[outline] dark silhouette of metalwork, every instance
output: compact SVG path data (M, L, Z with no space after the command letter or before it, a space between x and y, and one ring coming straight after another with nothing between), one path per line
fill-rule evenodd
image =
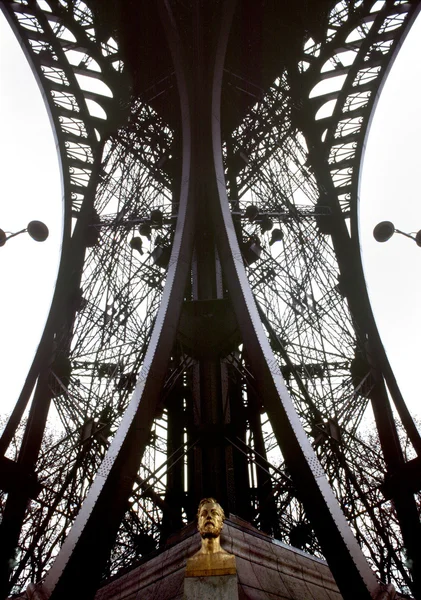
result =
M370 120L384 79L419 7L419 2L327 1L312 2L196 0L117 2L110 0L1 1L1 7L24 48L45 97L56 136L63 174L64 202L63 249L55 294L46 327L20 396L2 434L1 486L8 498L2 505L0 575L3 596L45 576L44 589L54 598L92 597L101 580L163 545L168 536L193 519L199 498L214 495L226 509L285 542L326 558L344 598L375 598L383 581L421 598L421 530L415 495L421 490L420 436L402 398L380 340L370 308L360 258L357 215L359 170ZM369 402L374 412L380 445L366 444L358 429ZM63 429L56 440L44 436L50 404L56 407ZM16 458L4 454L23 427ZM387 389L401 424L398 433ZM33 392L27 423L20 424Z
M36 241L41 242L45 241L48 237L49 233L48 228L43 222L39 221L32 221L28 223L27 227L23 229L16 232L6 232L0 228L0 247L4 245L8 240L17 236L23 233L28 233L32 239Z

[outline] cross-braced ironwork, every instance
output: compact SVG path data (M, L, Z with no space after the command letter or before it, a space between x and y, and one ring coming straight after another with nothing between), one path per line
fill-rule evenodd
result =
M92 594L100 578L114 574L164 544L168 536L193 519L197 502L204 494L216 495L227 509L281 540L327 558L345 598L377 593L376 582L363 554L379 580L419 597L420 525L415 496L421 487L419 459L421 440L400 394L377 333L364 282L358 242L358 182L363 147L378 94L399 47L416 14L419 2L300 2L287 13L282 3L180 2L119 6L111 2L57 0L1 2L2 8L25 50L44 93L57 138L63 173L65 214L63 249L56 291L46 329L19 399L1 437L3 484L3 591L16 590L47 575L46 585L53 598L71 594L72 569L101 545L86 596ZM382 447L366 442L359 427L371 401ZM51 401L63 427L54 439L44 433ZM116 515L98 543L95 536L108 506ZM405 452L401 447L386 389L395 403ZM24 431L20 422L34 388L34 395ZM344 529L343 513L363 553ZM306 497L321 488L326 501ZM74 552L62 541L79 538ZM15 436L24 440L13 455ZM18 476L28 482L23 488L15 484ZM220 110L220 126L211 121Z

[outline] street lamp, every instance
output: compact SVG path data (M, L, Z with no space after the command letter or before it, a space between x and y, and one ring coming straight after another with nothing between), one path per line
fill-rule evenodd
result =
M27 227L21 230L14 233L7 232L7 233L0 229L0 247L5 245L8 240L22 233L27 232L31 238L38 242L43 242L48 238L49 232L48 228L43 222L34 220L28 223Z
M398 233L415 241L416 244L421 247L421 229L416 234L410 233L406 233L395 228L394 224L389 221L384 221L379 223L374 227L373 231L373 235L376 241L381 242L386 242L392 237L394 233Z

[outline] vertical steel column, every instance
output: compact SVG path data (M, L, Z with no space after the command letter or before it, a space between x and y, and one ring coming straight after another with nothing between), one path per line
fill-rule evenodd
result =
M250 427L253 434L254 442L254 449L256 452L255 462L256 466L257 488L257 497L260 514L260 528L267 533L278 537L279 533L278 519L276 517L276 503L273 494L273 487L269 472L269 468L263 436L260 415L261 409L261 405L255 392L248 384L247 393L249 409Z
M394 486L392 492L392 499L396 512L406 550L409 569L413 579L412 588L415 598L421 599L421 523L413 492L405 484L400 486ZM404 468L405 462L392 411L383 378L380 372L374 366L373 370L374 386L370 395L379 438L387 468L386 483Z
M0 599L5 598L10 591L9 577L17 548L20 534L29 500L29 487L24 483L8 493L7 499L3 516L0 526ZM46 367L39 376L24 435L17 463L28 476L35 476L35 468L42 442L50 404L51 396L48 384L48 377L49 371Z
M203 301L214 301L221 297L218 279L216 249L210 211L210 180L212 174L209 157L209 143L210 137L208 117L211 105L212 41L206 26L206 15L215 8L200 0L193 4L192 52L188 56L187 64L192 76L191 86L192 110L193 117L192 122L192 144L194 149L196 232L195 230L194 301L199 303ZM222 389L221 366L219 356L214 353L200 357L197 368L198 381L193 391L193 400L200 409L200 416L197 422L201 460L195 467L202 473L201 487L195 489L196 501L205 496L215 496L226 507L228 498L225 474L226 469L222 430L223 424Z
M161 536L163 542L173 532L179 530L183 526L182 517L182 510L185 505L184 492L184 465L182 460L178 460L178 462L170 467L167 474L167 492L165 496L165 502L171 508L171 512L167 510L163 514ZM174 455L178 458L183 449L185 420L183 382L180 378L176 383L170 393L166 403L167 407L167 431L168 441L167 450L168 456Z

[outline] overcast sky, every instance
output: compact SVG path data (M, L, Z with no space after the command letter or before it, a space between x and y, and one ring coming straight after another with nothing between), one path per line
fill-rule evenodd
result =
M23 229L32 220L41 220L49 226L50 236L44 243L37 243L25 233L13 239L0 248L0 282L1 287L0 304L0 413L8 412L15 403L42 332L52 295L57 270L60 246L62 222L61 182L58 167L58 160L51 128L40 92L22 51L0 10L0 229L13 232Z
M420 111L421 83L421 19L419 16L403 45L389 75L379 101L371 127L364 159L360 195L360 220L363 260L370 297L382 339L404 396L413 413L421 416L420 389L419 374L420 370L421 308L421 248L403 236L396 234L386 243L377 243L372 236L373 227L379 222L385 220L392 221L398 229L407 232L415 232L421 229L421 193L420 189L421 157L420 145L421 135L421 115Z
M16 399L43 329L54 286L60 248L62 213L61 186L54 140L42 99L30 69L4 18L0 12L0 229L16 231L35 219L44 221L50 229L50 238L41 245L23 234L0 248L0 404L0 413L8 412ZM416 231L421 228L421 208L419 182L421 167L420 147L421 131L420 103L421 91L421 21L417 20L396 61L385 87L374 118L366 151L361 190L361 220L363 256L371 298L382 337L403 393L413 412L421 414L419 396L419 340L421 336L420 300L421 296L421 247L397 234L387 244L377 244L372 237L372 228L380 220L391 220L403 231Z

